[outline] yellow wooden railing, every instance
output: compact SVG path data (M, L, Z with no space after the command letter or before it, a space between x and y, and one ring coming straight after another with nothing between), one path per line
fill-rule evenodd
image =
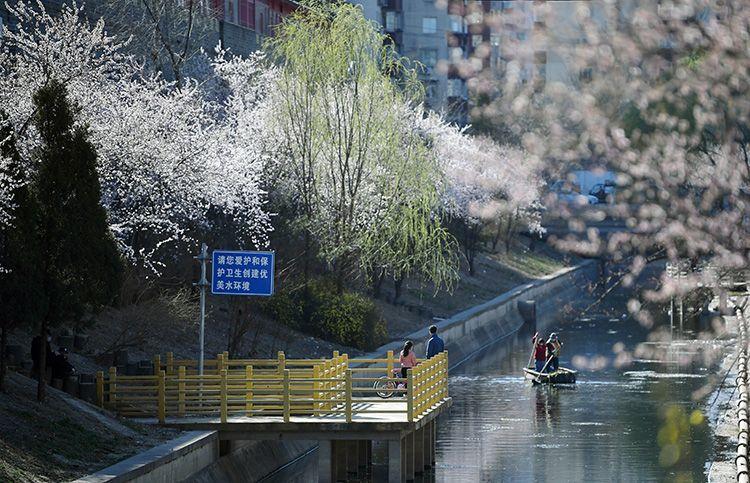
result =
M204 374L199 376L195 360L175 360L169 353L163 362L160 356L154 357L154 375L122 376L113 368L97 374L97 398L99 405L127 417L156 418L163 423L167 417L182 417L219 416L223 423L231 416L281 416L286 423L293 416L314 416L343 415L348 423L357 413L379 414L398 413L405 414L408 421L417 420L439 405L448 397L448 361L446 352L421 362L407 373L407 379L392 378L393 369L397 363L391 350L384 359L352 359L335 351L330 359L287 359L282 351L276 359L230 359L226 353L204 362ZM394 383L405 383L407 387L394 389L395 397L384 399L378 397L374 385L383 375L389 376Z

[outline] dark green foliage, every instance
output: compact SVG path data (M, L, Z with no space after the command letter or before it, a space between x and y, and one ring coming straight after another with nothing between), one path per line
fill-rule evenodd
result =
M40 208L40 234L43 256L37 261L44 269L44 288L49 299L48 322L57 322L79 318L86 312L95 310L113 301L119 289L123 267L121 258L107 224L106 213L100 202L101 188L96 167L97 154L94 147L89 142L87 128L74 125L74 117L64 86L53 81L36 93L34 97L37 113L35 124L43 141L36 155L38 168L35 186Z
M12 330L22 325L37 326L44 315L45 299L44 294L41 290L41 272L36 260L39 255L40 246L37 236L39 208L23 175L22 161L17 151L12 127L4 113L0 112L0 155L11 162L0 173L1 177L7 178L14 187L11 192L11 224L0 231L0 306L2 310L0 314L0 349L0 389L3 388L5 371L4 358L7 337Z
M49 326L80 319L84 314L92 312L114 301L121 284L123 263L107 223L106 213L100 202L101 188L96 166L97 157L95 149L89 142L86 127L75 125L74 114L63 85L53 80L36 92L33 99L36 109L34 123L39 133L41 142L34 156L37 166L33 187L38 203L38 235L40 250L34 260L42 272L41 286L46 304L39 335L44 335ZM45 399L44 378L39 376L37 400ZM44 368L46 356L41 351L40 366Z
M372 350L386 341L387 335L385 324L371 300L357 293L349 292L338 293L334 282L323 281L314 281L308 284L307 290L301 289L293 293L279 292L263 304L263 311L275 320L295 329L332 341L364 350Z
M385 326L376 309L373 302L360 294L346 293L332 297L316 311L314 319L320 326L323 338L336 341L342 344L365 350L372 350L385 341L386 333Z

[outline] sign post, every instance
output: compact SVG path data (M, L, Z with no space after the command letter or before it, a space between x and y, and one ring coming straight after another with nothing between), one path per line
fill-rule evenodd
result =
M201 377L204 372L204 342L206 290L210 285L212 294L219 295L272 296L274 291L274 277L275 253L267 251L236 251L216 250L209 258L207 245L203 243L201 247L201 253L194 258L201 263L201 279L195 285L200 287L200 332L199 339L200 351L198 372ZM208 260L212 261L212 279L210 283L206 277Z
M200 348L199 363L199 376L203 376L204 370L204 344L205 322L206 288L210 285L206 277L206 264L209 259L207 246L204 242L201 247L201 251L199 255L195 257L201 264L201 276L199 281L196 285L200 287L200 321L199 344Z

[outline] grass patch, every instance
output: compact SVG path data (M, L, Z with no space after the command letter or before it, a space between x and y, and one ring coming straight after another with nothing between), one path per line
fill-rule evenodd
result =
M549 275L565 267L565 265L557 260L540 253L525 251L512 251L509 253L500 254L492 256L499 262L515 270L531 277L540 277Z

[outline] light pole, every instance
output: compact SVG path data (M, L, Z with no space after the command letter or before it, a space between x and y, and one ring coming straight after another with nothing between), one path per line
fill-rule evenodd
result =
M199 282L194 284L200 288L200 321L199 344L200 348L199 363L199 376L203 376L204 368L204 343L205 321L206 290L209 284L206 277L206 266L209 258L207 245L203 242L199 256L193 257L201 263L201 274Z

